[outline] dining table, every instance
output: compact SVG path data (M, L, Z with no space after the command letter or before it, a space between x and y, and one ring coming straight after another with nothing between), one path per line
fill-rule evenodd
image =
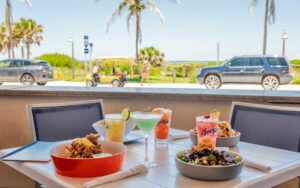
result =
M260 162L272 168L272 170L268 172L245 166L239 176L233 179L224 181L209 181L193 179L184 176L177 170L175 160L176 154L181 151L191 148L192 142L188 137L170 141L165 144L156 144L154 140L154 135L150 135L149 140L149 160L157 163L157 166L149 169L147 173L126 178L99 186L105 188L128 188L132 187L136 188L140 187L147 188L158 188L165 187L188 188L199 187L203 188L207 187L212 188L237 187L271 187L300 176L300 153L244 142L240 141L236 147L228 149L238 153L245 158ZM66 177L56 174L52 162L30 162L8 161L1 161L4 163L47 188L60 188L65 187L69 188L73 187L78 188L84 187L85 183L94 178L78 178ZM144 139L126 144L127 148L126 155L123 167L124 170L129 169L135 165L143 163L145 151L144 144ZM185 133L189 132L176 129L172 129L172 134L180 134ZM0 151L0 155L4 155L14 149L5 149ZM136 133L139 134L138 130Z

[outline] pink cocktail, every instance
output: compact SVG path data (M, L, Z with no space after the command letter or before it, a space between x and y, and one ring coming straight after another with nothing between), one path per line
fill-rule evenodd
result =
M196 117L196 121L198 140L198 146L200 149L204 149L213 150L216 146L216 140L217 136L216 133L217 125L217 121L215 121L209 118L207 118L200 116L201 117Z

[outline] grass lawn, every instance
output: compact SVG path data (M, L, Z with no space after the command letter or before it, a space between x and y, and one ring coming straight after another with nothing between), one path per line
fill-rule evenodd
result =
M294 64L293 69L294 79L292 83L295 84L300 84L300 66L299 65L295 66Z

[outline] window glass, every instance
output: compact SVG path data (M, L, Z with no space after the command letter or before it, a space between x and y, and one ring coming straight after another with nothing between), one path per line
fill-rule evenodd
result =
M252 66L263 66L264 64L263 60L260 58L250 58L249 61L249 65Z
M230 62L230 67L235 67L246 66L246 59L244 58L237 58L239 59L235 59Z
M45 61L40 61L39 64L40 65L47 67L49 67L48 63Z
M287 66L287 63L285 59L283 58L277 58L269 57L271 58L267 58L268 64L271 66Z
M0 61L0 68L4 68L9 66L10 65L10 61L6 60L8 61Z
M28 66L32 64L31 63L30 61L24 61L24 66Z
M12 62L10 66L11 67L19 67L23 66L23 61L21 60L16 60L12 61Z

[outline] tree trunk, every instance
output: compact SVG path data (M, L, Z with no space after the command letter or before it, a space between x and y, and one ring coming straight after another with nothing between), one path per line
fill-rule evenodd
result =
M11 47L12 57L15 58L14 47L12 44Z
M130 75L132 78L134 73L133 70L133 61L135 60L131 60L130 63Z
M10 0L6 0L6 4L5 17L6 31L9 37L8 51L9 57L10 58L11 56L11 52L12 54L12 58L14 58L13 43L13 36L11 26L11 4Z
M139 45L140 29L140 16L137 12L136 17L136 42L135 46L136 47L135 51L136 50L135 54L136 52L136 62L138 66L138 72L139 76L141 76L141 72L140 68L141 69L139 61Z
M268 23L269 7L269 0L266 0L265 14L264 21L264 29L263 44L263 49L262 51L263 55L266 55L267 47L267 41L268 27Z
M11 59L11 52L9 46L7 50L8 54L8 58Z
M28 60L30 57L30 44L28 43L26 43L27 57Z
M21 51L22 59L26 58L23 56L25 56L24 51L24 42L23 45L21 47Z

